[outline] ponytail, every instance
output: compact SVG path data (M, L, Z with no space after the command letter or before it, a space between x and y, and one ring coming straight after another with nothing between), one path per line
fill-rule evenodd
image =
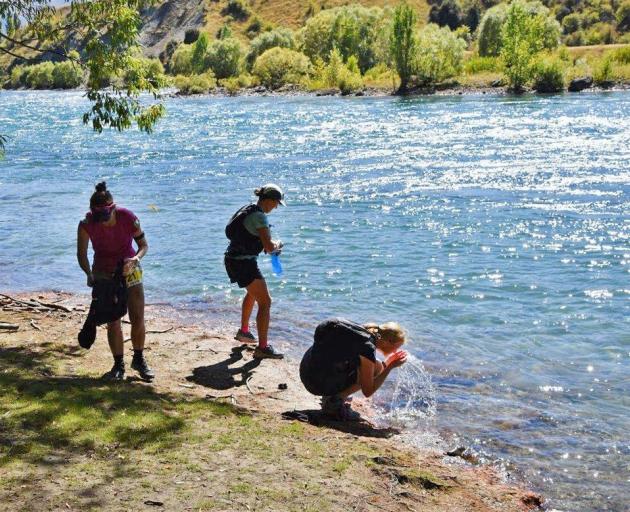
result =
M90 209L92 209L108 205L113 202L113 197L111 193L107 188L106 182L103 181L96 184L95 191L92 195L90 199Z

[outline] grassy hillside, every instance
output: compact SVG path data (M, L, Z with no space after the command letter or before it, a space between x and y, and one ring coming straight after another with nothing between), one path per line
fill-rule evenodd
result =
M206 32L215 37L219 30L226 25L230 27L236 37L245 43L260 32L272 28L289 28L294 30L300 28L308 18L322 10L350 4L358 4L370 7L394 7L399 4L399 0L361 0L355 1L341 0L206 0L203 6L204 14L203 23L197 14L200 9L199 1L183 0L165 0L155 7L146 11L144 18L147 22L142 30L145 41L146 55L157 56L171 39L178 41L183 40L185 30L195 28ZM408 0L408 4L414 7L422 21L428 20L429 6L426 0Z
M263 19L275 25L297 28L303 24L306 19L320 10L355 3L370 7L374 6L381 7L389 6L394 7L400 3L398 0L363 0L355 2L351 2L347 0L253 0L250 2L253 11ZM429 11L429 4L424 0L408 0L408 5L413 6L420 15L421 19L426 19Z
M322 10L352 4L358 4L369 7L395 7L401 0L206 0L200 4L198 0L166 0L145 13L145 25L142 36L151 43L145 45L145 53L150 56L157 56L170 40L182 41L185 30L193 28L205 31L213 38L223 26L229 26L235 36L245 43L261 32L273 28L299 29L310 18ZM630 42L630 13L627 20L619 18L622 9L630 0L586 0L578 2L571 0L543 0L543 4L549 8L549 12L561 25L562 41L569 46L593 45ZM474 35L478 23L489 8L503 2L495 0L406 0L407 4L414 8L418 14L420 25L431 21L454 28L466 25Z

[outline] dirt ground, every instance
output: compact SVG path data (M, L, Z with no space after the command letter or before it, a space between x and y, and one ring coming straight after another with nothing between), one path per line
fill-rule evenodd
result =
M86 299L66 294L36 293L13 297L27 304L0 297L0 321L18 326L17 330L0 329L0 434L0 501L7 510L249 510L516 511L538 509L542 500L536 494L503 482L491 468L474 466L436 451L419 452L401 444L395 431L372 426L369 422L342 423L325 420L318 413L318 401L304 390L297 378L297 361L253 360L251 349L234 342L225 327L183 323L177 311L165 306L147 306L147 358L158 376L152 384L140 381L129 367L131 344L126 354L127 378L123 383L105 383L100 377L112 366L104 328L99 328L96 342L89 352L78 347L76 336L85 317ZM36 307L37 302L67 308ZM368 412L369 401L357 406Z

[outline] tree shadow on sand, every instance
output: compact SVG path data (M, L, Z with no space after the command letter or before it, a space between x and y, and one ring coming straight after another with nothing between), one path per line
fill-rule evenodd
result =
M129 488L129 482L145 477L138 459L156 453L167 457L187 442L186 432L190 424L189 419L201 415L205 418L224 417L231 412L231 405L155 391L151 386L120 382L112 382L88 376L60 375L56 373L59 361L80 356L72 346L65 347L57 342L28 346L0 346L0 475L10 475L4 480L0 477L0 499L13 499L6 510L61 510L56 501L60 499L59 488L67 495L66 499L80 510L111 509L111 488ZM93 461L96 472L86 470L86 461Z
M64 357L57 352L32 350L28 347L0 347L0 466L19 460L47 465L64 464L71 455L84 453L98 446L114 443L124 447L140 448L158 441L165 446L177 441L177 434L184 429L184 420L169 413L178 403L171 395L156 392L152 387L109 382L86 376L58 375L54 373L55 359Z
M315 426L331 428L342 432L351 434L362 437L379 438L388 438L400 433L400 430L392 427L381 427L374 425L364 418L359 421L340 421L332 419L324 415L321 410L315 409L308 409L304 410L290 410L282 413L282 418L288 420L295 420L311 424Z
M217 390L225 390L246 385L247 381L253 374L253 370L260 365L261 360L257 359L253 359L239 366L231 366L236 363L243 360L243 353L247 347L241 346L232 348L230 356L226 360L207 366L201 366L193 369L192 375L185 377L188 381Z

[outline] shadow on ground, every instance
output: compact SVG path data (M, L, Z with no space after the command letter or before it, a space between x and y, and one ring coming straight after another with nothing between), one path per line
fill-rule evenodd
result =
M389 427L377 427L366 420L356 421L339 421L331 419L322 414L322 410L312 409L306 410L293 410L282 412L282 418L288 420L297 420L317 426L331 428L345 433L349 433L360 437L383 438L388 438L400 433L400 430Z
M0 467L15 460L21 460L46 464L64 463L67 456L110 444L135 448L158 442L162 445L174 442L176 434L184 428L185 420L170 413L178 402L171 395L157 392L149 386L132 384L127 382L113 383L97 378L54 375L54 368L57 361L66 354L40 346L43 350L33 350L27 347L0 347L0 458ZM51 456L61 452L63 456Z
M260 365L261 360L257 359L253 359L239 366L231 366L236 363L243 360L243 352L247 349L246 345L233 348L229 357L221 362L206 366L194 367L192 375L185 377L188 381L217 390L225 390L246 385L247 381L253 374L253 370Z
M57 511L62 509L55 505L70 484L74 486L71 498L62 498L80 502L79 510L101 509L108 503L113 483L128 487L129 483L146 476L138 462L142 456L151 461L155 454L179 454L178 448L186 443L191 424L198 419L220 421L239 413L228 404L158 392L150 386L127 381L113 382L87 376L60 375L60 363L77 357L81 352L58 343L33 344L29 346L0 346L0 473L6 477L0 486L0 498L9 500L6 510L46 510L45 502ZM150 489L142 488L140 494L150 493Z

